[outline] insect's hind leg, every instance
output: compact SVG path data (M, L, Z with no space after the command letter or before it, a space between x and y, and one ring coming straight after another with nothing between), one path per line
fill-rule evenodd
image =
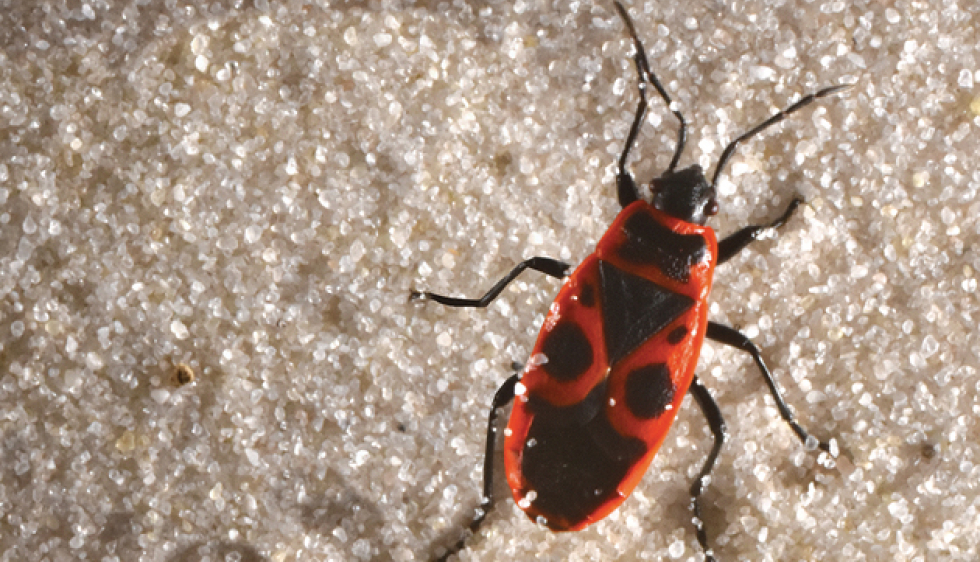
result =
M790 203L782 215L772 222L767 225L757 225L745 227L721 240L718 245L718 264L724 263L757 239L759 235L768 230L782 227L789 219L803 201L801 197L795 197Z
M646 94L647 83L653 85L670 110L679 120L678 142L672 159L668 167L668 171L674 170L684 149L686 138L686 122L680 111L673 106L673 102L655 74L650 68L643 45L639 38L634 25L626 10L617 0L615 5L629 32L635 50L633 58L639 77L638 86L640 101L623 150L618 161L617 184L619 202L623 208L640 198L633 176L626 169L629 153L634 145L645 116L648 105Z
M431 300L447 306L456 307L473 307L482 308L487 306L521 273L527 269L532 269L561 280L570 273L571 266L564 262L550 258L542 257L533 257L522 262L512 269L510 273L499 281L484 295L478 299L469 299L444 296L435 293L412 291L410 300Z
M750 354L760 371L784 421L789 424L806 449L810 450L818 448L828 453L832 452L831 446L826 442L818 440L800 426L791 410L784 400L758 348L748 337L731 327L709 321L706 331L706 337L714 341L737 348Z
M469 535L477 532L493 505L495 501L493 497L493 475L495 439L496 433L495 423L498 416L498 410L511 402L515 395L515 388L520 375L515 373L505 381L495 394L488 419L488 425L484 464L484 475L483 500L468 528L468 534L464 535L448 552L436 559L436 562L444 562L452 555L462 550Z
M704 488L704 483L715 463L722 447L726 436L726 427L720 409L705 386L694 376L689 391L694 397L706 419L714 437L714 443L707 459L691 487L690 491L698 541L705 553L707 562L714 562L713 554L707 543L707 534L702 516L700 504L700 497Z

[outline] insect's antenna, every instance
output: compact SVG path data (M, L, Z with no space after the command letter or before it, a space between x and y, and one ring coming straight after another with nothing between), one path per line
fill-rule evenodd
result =
M674 170L684 149L686 140L686 121L675 105L657 77L650 68L645 52L634 25L626 10L618 0L613 3L627 27L635 48L634 60L641 80L641 96L645 96L643 90L643 81L652 84L667 105L669 110L674 114L679 121L678 142L673 156L668 168L668 172ZM631 137L635 137L636 131L631 130ZM638 123L634 123L635 128L638 129Z
M740 143L754 136L818 99L834 94L851 87L852 83L828 87L807 95L787 108L776 113L769 118L738 137L726 146L716 166L711 182L711 186L716 186L721 173L732 156Z

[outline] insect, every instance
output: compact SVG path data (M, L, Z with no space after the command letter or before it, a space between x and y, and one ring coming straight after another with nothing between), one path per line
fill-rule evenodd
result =
M720 210L715 194L718 180L739 145L818 99L840 92L848 86L831 86L809 94L737 137L724 148L709 183L700 165L677 169L686 141L686 121L652 70L635 28L624 6L614 3L634 44L633 60L639 76L639 104L617 167L617 195L623 208L591 254L573 272L569 264L543 256L524 260L479 299L456 298L428 292L412 292L412 300L429 300L453 307L485 307L527 268L565 281L545 320L532 353L522 372L509 377L495 394L489 415L484 470L484 499L468 529L475 534L495 502L492 491L495 423L499 409L514 401L504 440L505 473L515 501L531 518L555 531L577 531L603 518L622 504L642 477L665 438L686 393L690 392L709 424L715 441L690 490L697 538L709 561L715 560L701 518L700 495L723 446L726 430L721 410L694 372L704 338L741 350L752 357L780 413L807 450L821 450L836 456L836 444L816 440L798 423L782 397L759 349L739 330L707 320L708 299L715 267L728 261L765 232L785 225L802 201L795 197L778 218L770 223L745 227L719 241L705 221ZM644 200L626 164L646 114L648 85L653 87L679 122L677 144L667 170L650 183L651 200ZM466 535L439 559L445 560L465 546Z

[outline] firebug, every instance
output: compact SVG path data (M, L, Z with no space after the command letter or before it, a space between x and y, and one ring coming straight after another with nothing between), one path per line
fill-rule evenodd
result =
M734 139L724 148L709 183L700 165L677 169L686 141L686 120L651 69L635 28L625 8L617 0L616 7L635 46L633 58L639 77L639 104L617 167L617 193L622 210L592 252L573 272L569 264L543 256L524 260L479 299L456 298L428 292L412 292L412 300L429 300L452 307L486 307L523 271L531 269L565 281L545 320L532 353L521 373L509 377L494 395L489 416L484 467L484 499L468 529L476 533L494 503L492 490L495 422L499 409L514 401L504 440L505 473L515 501L530 517L555 531L576 531L603 518L622 504L642 477L665 438L686 393L691 393L707 420L715 441L690 490L697 538L709 561L715 560L701 518L700 496L725 440L726 429L720 409L694 372L704 338L748 352L760 371L782 417L808 450L819 449L836 456L836 444L817 440L799 425L780 393L759 349L737 329L708 320L708 298L716 265L725 263L765 232L783 226L802 202L796 197L770 224L747 226L719 241L705 221L719 211L715 185L739 145L818 99L840 92L848 86L831 86L809 94ZM644 200L626 164L647 113L647 86L652 86L679 122L677 145L666 171L650 183L651 200ZM465 547L465 536L439 559L444 560Z

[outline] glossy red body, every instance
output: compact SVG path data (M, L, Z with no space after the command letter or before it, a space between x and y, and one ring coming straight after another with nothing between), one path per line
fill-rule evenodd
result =
M505 470L515 501L530 517L557 531L578 530L607 516L627 498L642 477L667 434L694 375L707 324L707 300L717 259L717 242L713 229L669 217L642 200L623 208L596 248L565 282L549 312L518 387L505 438ZM618 307L617 316L637 317L620 326L607 307ZM570 361L552 356L556 349L573 356ZM635 342L623 348L613 339L625 337ZM656 300L646 311L634 300Z

